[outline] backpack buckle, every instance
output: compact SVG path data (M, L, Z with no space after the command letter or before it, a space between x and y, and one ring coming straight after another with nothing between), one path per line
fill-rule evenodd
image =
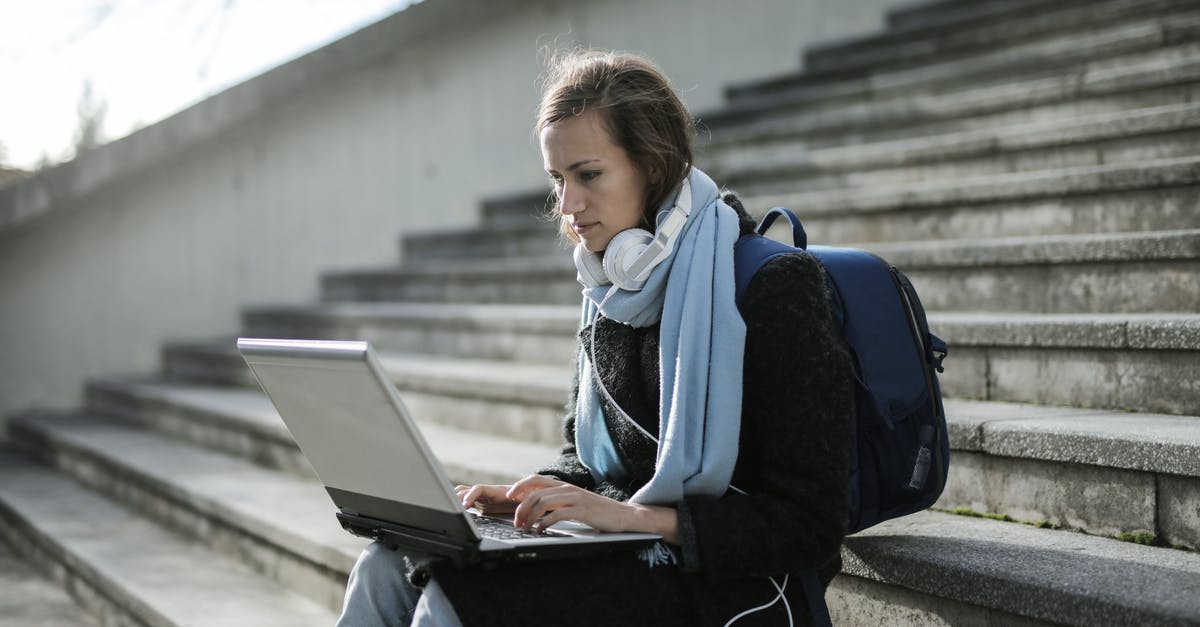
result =
M948 347L945 341L930 333L929 336L929 351L927 356L927 360L938 373L944 373L943 362L948 355Z

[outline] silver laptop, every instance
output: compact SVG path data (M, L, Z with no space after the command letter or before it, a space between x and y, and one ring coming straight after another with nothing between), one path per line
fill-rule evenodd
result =
M510 520L488 517L464 509L440 463L431 450L368 343L356 341L287 340L240 338L236 345L336 505L338 521L351 533L429 554L449 557L459 563L500 560L572 557L589 553L643 547L660 539L659 535L638 533L601 533L578 523L559 523L543 534L514 528Z

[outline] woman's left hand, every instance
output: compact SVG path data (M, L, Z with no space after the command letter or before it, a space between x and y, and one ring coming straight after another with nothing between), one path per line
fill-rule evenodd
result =
M506 495L509 500L520 503L514 513L514 525L528 529L533 528L541 531L560 521L567 520L581 522L601 531L612 532L648 532L661 534L667 542L677 543L677 514L673 508L635 504L615 500L547 476L531 475L514 484Z

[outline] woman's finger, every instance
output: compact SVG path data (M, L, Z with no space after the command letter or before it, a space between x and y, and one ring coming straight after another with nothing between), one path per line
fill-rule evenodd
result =
M505 494L505 498L517 502L522 502L530 491L557 486L568 486L571 485L554 478L542 475L529 475L512 485Z

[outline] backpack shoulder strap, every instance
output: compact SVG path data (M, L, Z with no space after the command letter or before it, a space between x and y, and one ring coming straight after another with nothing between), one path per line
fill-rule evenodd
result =
M777 256L794 252L807 247L807 237L799 219L792 211L782 207L776 207L767 212L754 233L741 236L735 244L735 302L740 306L744 300L747 287L752 279L762 267ZM785 216L792 225L793 247L768 238L763 235L775 220L781 216Z

